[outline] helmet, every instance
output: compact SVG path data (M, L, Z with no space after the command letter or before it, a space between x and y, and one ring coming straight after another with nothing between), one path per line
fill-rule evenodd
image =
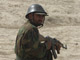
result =
M27 19L28 14L33 13L41 14L47 16L47 14L41 5L37 4L32 4L28 9L26 16Z

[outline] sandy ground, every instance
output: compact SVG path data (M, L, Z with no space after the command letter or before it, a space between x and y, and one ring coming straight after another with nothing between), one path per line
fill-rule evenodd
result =
M34 3L38 3L42 5L48 13L49 15L49 17L46 17L46 19L44 27L40 28L39 30L41 34L45 36L49 36L54 37L61 41L62 43L67 44L68 49L66 50L62 48L61 47L61 52L62 53L58 54L58 58L56 59L52 58L55 60L80 60L80 19L79 21L80 15L80 0L0 0L0 60L14 60L16 57L14 52L14 48L16 37L18 30L23 23L24 25L24 23L26 20L24 16L25 16L27 9L30 5Z

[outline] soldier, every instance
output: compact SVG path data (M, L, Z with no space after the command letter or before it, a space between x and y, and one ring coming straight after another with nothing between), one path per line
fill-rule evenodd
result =
M39 26L43 26L45 18L46 15L47 17L47 14L44 9L43 9L41 5L37 4L32 4L28 9L26 16L25 16L28 20L20 29L16 38L15 49L16 56L16 60L53 60L51 50L50 52L52 44L51 42L53 42L47 38L43 37L39 32L37 27ZM59 48L60 51L60 45L58 44L54 46L58 47L56 48ZM44 41L42 44L41 41Z

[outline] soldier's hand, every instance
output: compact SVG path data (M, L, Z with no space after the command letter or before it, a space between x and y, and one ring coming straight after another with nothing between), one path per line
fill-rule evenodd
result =
M57 42L55 43L55 47L54 47L58 54L60 54L61 44Z
M51 49L51 47L52 45L50 40L49 40L45 41L45 42L47 50Z

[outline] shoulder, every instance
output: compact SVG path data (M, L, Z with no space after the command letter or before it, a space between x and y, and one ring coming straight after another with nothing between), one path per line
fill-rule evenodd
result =
M20 35L24 33L28 33L26 32L31 31L35 30L36 31L37 30L38 31L37 27L36 27L33 25L29 23L31 22L27 21L24 25L23 24L19 30L18 35Z

